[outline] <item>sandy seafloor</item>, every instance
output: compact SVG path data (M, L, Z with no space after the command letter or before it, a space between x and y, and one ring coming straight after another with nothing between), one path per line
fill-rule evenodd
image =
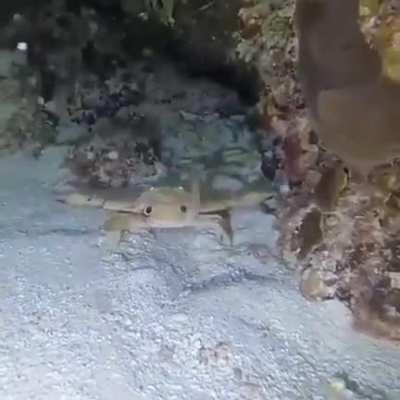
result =
M22 154L0 158L0 400L126 400L145 399L154 400L325 399L327 383L339 375L347 376L353 391L336 398L379 399L400 399L400 350L391 345L375 341L353 330L348 311L339 302L309 303L298 292L296 275L271 257L257 258L253 252L273 252L277 234L273 228L273 218L258 211L242 211L233 215L236 245L231 248L220 243L214 234L197 229L160 231L130 235L114 255L106 250L104 233L100 228L105 216L101 210L69 207L54 201L53 185L59 178L59 167L64 149L48 149L39 161Z

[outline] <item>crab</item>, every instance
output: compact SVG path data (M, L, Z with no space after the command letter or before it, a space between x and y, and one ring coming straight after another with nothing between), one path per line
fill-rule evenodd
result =
M267 188L249 190L230 196L217 197L204 199L200 195L200 190L198 182L192 182L190 190L188 190L181 186L177 187L162 186L158 187L151 187L132 199L115 198L109 201L104 197L78 192L74 192L58 199L66 204L78 206L89 206L102 208L107 211L109 215L103 226L106 232L116 232L120 234L127 231L134 232L143 229L197 227L216 228L221 231L223 237L233 244L233 235L230 218L230 211L234 208L245 208L258 206L273 196L272 190Z

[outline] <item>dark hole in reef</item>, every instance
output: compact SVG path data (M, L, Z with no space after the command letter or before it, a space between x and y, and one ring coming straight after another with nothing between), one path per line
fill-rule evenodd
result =
M54 72L49 68L41 68L40 70L41 82L41 89L40 87L42 97L45 101L46 102L52 99L54 94L56 82L56 76Z
M120 1L106 0L101 1L97 0L68 0L71 8L75 8L75 9L79 8L83 5L87 7L92 8L101 16L105 18L114 20L119 19L120 22L125 15L121 7Z
M258 74L254 69L244 65L235 65L230 63L224 62L219 59L220 54L207 54L207 51L200 48L196 49L195 45L189 50L189 45L180 40L172 37L171 40L167 41L165 49L166 55L176 62L182 71L191 77L196 78L206 77L224 86L235 90L244 104L248 106L254 106L258 101L262 85L261 80Z
M194 41L189 38L179 36L175 30L153 20L145 21L138 17L128 16L122 9L120 1L104 0L67 0L67 8L79 15L80 6L84 5L93 8L104 20L110 30L123 30L124 36L121 42L122 46L133 59L141 55L143 48L149 47L159 54L175 62L182 72L194 78L207 78L236 91L244 105L253 107L258 101L262 86L261 79L256 71L244 64L227 62L223 54L207 43L208 38L194 35L198 38ZM95 67L100 75L105 76L115 67L109 60L118 58L117 55L98 55L90 46L82 52L85 61ZM158 7L162 8L162 2L158 1Z
M261 80L257 71L244 64L224 61L225 56L220 52L208 48L205 43L188 41L177 36L174 30L153 20L145 21L139 18L134 18L124 27L125 35L121 42L122 46L132 58L139 58L144 48L150 48L156 53L175 63L182 73L193 78L207 78L236 91L244 105L253 107L258 101L262 86Z
M186 213L187 211L187 206L183 205L182 206L181 204L180 209L182 213Z

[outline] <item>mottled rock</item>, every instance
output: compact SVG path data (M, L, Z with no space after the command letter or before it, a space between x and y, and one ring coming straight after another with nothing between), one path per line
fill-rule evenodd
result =
M235 178L225 175L219 175L215 176L212 182L212 188L217 191L220 191L225 192L223 191L232 192L236 192L240 191L243 187L243 184L239 179Z
M328 285L326 281L327 276L321 271L319 271L313 268L309 268L303 272L300 285L300 289L304 297L310 300L325 300L333 297L336 289L333 285Z

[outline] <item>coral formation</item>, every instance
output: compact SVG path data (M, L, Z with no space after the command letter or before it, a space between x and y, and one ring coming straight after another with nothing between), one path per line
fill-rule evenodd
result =
M358 25L359 1L316 2L298 0L296 16L300 42L299 55L300 71L306 99L312 115L312 126L327 151L322 151L321 142L316 151L317 155L304 171L300 186L287 197L280 211L282 231L281 241L283 258L292 260L301 273L300 288L306 297L313 300L337 298L347 303L353 312L355 327L374 336L395 340L400 340L400 320L398 298L397 264L398 244L398 166L397 162L399 138L397 131L400 124L395 110L400 92L397 81L397 62L396 23L398 15L389 2L361 2L361 27L364 38ZM290 166L304 154L298 130L284 153ZM350 40L354 46L344 52L341 44L343 40ZM342 11L342 24L339 36L335 20ZM359 183L353 167L364 173L364 181ZM342 160L350 169L350 175L345 169ZM334 158L333 153L340 157L342 162Z

